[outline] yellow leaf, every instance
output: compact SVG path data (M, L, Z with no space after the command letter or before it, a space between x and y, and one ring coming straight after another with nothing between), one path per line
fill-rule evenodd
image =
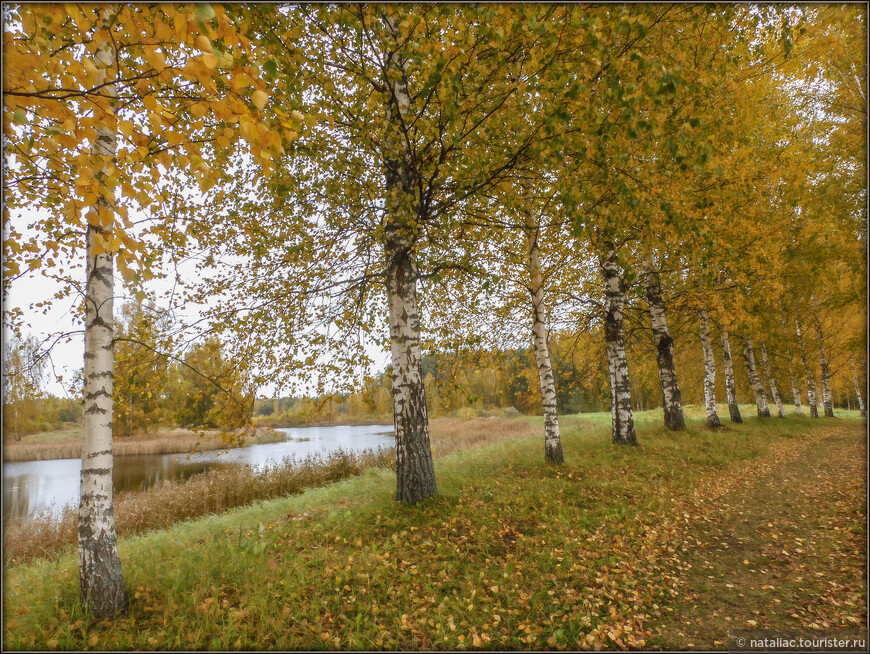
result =
M217 67L218 63L218 57L213 54L207 53L202 55L203 64L204 63L208 69L213 69Z
M201 34L202 35L197 36L195 41L195 45L202 51L209 54L213 53L213 49L212 45L210 41L206 36Z
M263 109L268 100L268 95L263 91L258 89L251 95L251 100L256 107L261 110Z

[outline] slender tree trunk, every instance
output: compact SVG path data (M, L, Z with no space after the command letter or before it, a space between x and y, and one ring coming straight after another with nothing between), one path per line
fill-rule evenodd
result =
M790 358L789 360L789 370L790 382L792 387L793 399L795 407L795 411L796 415L802 415L801 396L798 381L794 371L794 367Z
M385 83L391 90L388 107L388 123L385 141L387 152L385 163L386 211L385 238L386 274L391 341L392 389L397 458L396 463L397 490L396 499L406 504L414 504L436 494L437 490L431 449L424 380L422 372L420 342L420 326L417 302L417 287L418 271L413 250L413 235L418 229L420 205L416 198L414 176L402 131L403 117L410 103L406 78L406 64L395 50L388 49L385 56ZM397 31L394 19L387 17L385 22L394 44Z
M100 115L101 108L94 108L102 123L96 130L94 153L103 160L103 165L96 177L104 194L88 214L86 265L84 372L81 485L78 519L78 550L82 604L96 616L109 616L121 610L128 604L118 549L113 507L113 462L112 443L114 349L113 343L113 254L106 246L113 227L113 193L105 182L117 152L117 139L112 127L116 105L116 86L110 83L103 87L110 100L106 114ZM99 83L104 85L115 59L109 40L98 47L94 57ZM110 12L103 10L103 23L108 22Z
M727 327L721 327L721 337L723 352L723 365L725 373L725 377L726 395L729 408L730 418L733 423L742 423L742 417L740 413L736 395L736 386L734 376L732 354L731 356L729 333Z
M766 397L763 386L760 381L757 371L751 337L747 335L744 344L744 358L746 363L749 382L755 396L757 408L757 415L760 417L770 417L770 412L768 406Z
M631 403L630 380L625 349L623 329L624 283L617 262L616 251L611 249L607 257L599 259L604 279L606 303L605 330L606 349L610 374L612 426L612 442L619 444L636 444L637 440Z
M699 312L701 342L704 356L705 368L704 390L707 419L707 425L712 428L717 428L722 426L716 411L715 384L716 367L709 328L709 319L706 310L702 309Z
M777 407L778 413L778 417L784 418L785 414L783 406L770 362L765 344L761 343L759 347L762 357L762 363L767 377L769 381L769 385L772 395L773 400Z
M849 360L851 373L853 381L855 393L861 417L866 417L866 413L865 409L857 372L854 362L854 358L850 354Z
M654 266L653 256L651 251L645 260L646 274L646 293L651 319L651 323L656 351L663 402L664 421L667 428L673 430L685 430L685 422L681 402L681 393L678 385L674 359L674 344L667 325L665 307L662 295L660 277Z
M535 356L538 369L545 427L545 459L548 463L562 464L564 460L560 436L555 381L548 350L543 280L538 242L539 228L527 220L525 233L531 285L532 315L532 326Z
M832 396L830 386L830 375L829 366L824 343L824 335L821 321L818 314L818 302L814 296L812 300L814 307L813 315L814 321L813 320L818 342L820 364L822 375L822 394L824 413L825 417L834 417Z
M818 410L816 401L815 384L814 376L809 366L800 320L796 316L795 320L800 356L807 381L808 404L810 411L811 418L818 418Z

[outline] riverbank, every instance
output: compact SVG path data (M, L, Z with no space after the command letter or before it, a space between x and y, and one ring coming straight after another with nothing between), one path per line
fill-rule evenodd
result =
M121 537L119 544L131 605L115 619L93 620L81 611L75 553L71 548L46 561L6 568L4 643L9 649L142 649L151 650L302 649L641 649L657 645L680 650L697 645L667 611L700 591L709 555L705 522L717 508L734 506L730 493L752 493L768 479L801 482L796 476L776 476L797 462L830 461L829 471L837 469L836 457L862 455L866 421L854 419L752 418L713 432L691 419L686 433L672 433L638 413L639 447L612 446L607 426L593 427L594 421L568 421L563 430L564 466L545 465L540 421L533 436L503 439L496 431L482 446L440 456L436 462L439 496L412 508L394 502L395 476L389 468L370 468L349 480L134 537ZM839 559L829 579L804 573L799 594L784 596L790 603L811 599L813 613L779 603L743 571L739 583L757 589L733 606L729 597L706 597L705 607L724 618L752 615L750 627L778 626L780 613L795 628L813 628L823 620L833 627L866 627L865 568L854 557ZM811 517L837 514L837 530L827 530L816 546L865 550L863 486L834 477L831 492L817 495ZM811 569L814 535L800 534L810 545L778 544L789 552L780 574ZM754 567L780 565L756 560L768 527L741 531L741 547ZM849 612L814 597L830 581L851 588ZM791 493L784 492L774 516L812 529L803 506L791 507ZM726 565L745 566L744 558L734 557ZM725 633L714 646L728 648Z
M396 451L390 448L384 451L359 453L343 452L292 459L257 470L243 464L226 464L183 481L165 481L146 490L124 491L116 494L114 509L119 535L131 535L151 529L166 528L179 521L192 519L279 496L291 494L356 475L366 468L393 465ZM11 518L6 520L4 536L4 560L8 563L25 561L37 557L49 557L76 542L77 526L77 510L68 506L58 516L51 514L30 518ZM540 431L540 419L508 419L478 418L467 420L437 418L430 421L433 452L437 459L458 450L468 450L486 443L527 437Z
M257 427L240 431L207 430L200 432L181 429L166 429L151 433L133 435L114 439L113 452L116 456L162 454L179 454L197 451L209 451L234 447L247 444L268 442L280 436L272 427ZM24 436L21 440L4 443L2 459L6 462L16 462L74 458L81 458L81 429L65 431L45 432Z
M368 419L333 421L315 421L304 424L261 425L236 431L209 430L198 432L181 429L164 429L154 433L140 434L114 439L113 452L116 456L160 454L181 454L234 448L259 443L265 443L281 438L276 429L304 427L323 427L392 424L392 417L388 416L380 419ZM25 436L19 441L4 443L2 459L6 462L16 462L81 458L81 430L76 430L45 432ZM474 418L456 418L446 417L432 418L430 422L431 430L440 434L441 439L456 440L456 444L450 446L452 451L460 442L471 445L479 441L480 434L498 423L507 433L515 434L519 425L533 424L541 418L529 417L506 418L493 416Z

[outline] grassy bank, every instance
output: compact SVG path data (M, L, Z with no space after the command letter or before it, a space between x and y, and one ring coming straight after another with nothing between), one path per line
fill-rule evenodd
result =
M466 649L574 649L592 647L646 647L663 608L682 597L677 576L693 543L685 534L698 497L712 498L753 478L783 456L810 448L824 452L823 438L832 421L796 418L756 420L713 432L691 419L688 433L672 434L654 425L659 412L638 413L640 447L612 447L606 420L594 415L566 421L564 433L565 466L544 465L542 435L514 438L440 456L436 464L440 495L414 508L394 503L394 474L387 468L369 468L359 476L291 497L276 499L138 536L121 538L120 547L132 603L128 611L113 620L92 620L79 609L76 561L71 550L48 561L8 567L4 583L4 643L7 648L116 649ZM835 421L856 438L863 438L863 423L849 417Z

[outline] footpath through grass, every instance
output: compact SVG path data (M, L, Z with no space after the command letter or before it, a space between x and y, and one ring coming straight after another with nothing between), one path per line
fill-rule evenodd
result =
M729 629L819 629L867 627L866 566L866 535L867 443L863 425L828 423L817 436L792 448L781 450L755 468L756 473L748 478L736 477L719 486L719 492L700 494L688 509L692 517L684 532L688 546L682 567L683 587L677 602L668 608L654 629L659 634L652 642L666 649L727 649Z
M4 592L4 649L559 649L712 646L719 628L710 627L706 642L676 623L675 614L700 621L708 608L746 622L720 586L737 585L727 574L736 561L712 557L714 512L738 505L728 493L745 492L797 461L836 460L863 442L865 422L849 419L831 421L792 417L755 421L713 432L692 421L687 433L673 434L639 421L639 448L611 446L608 429L581 419L563 435L567 465L556 468L543 463L543 437L513 440L450 455L436 462L440 496L413 508L394 503L394 473L380 468L323 488L121 540L121 555L132 602L128 611L112 620L93 620L79 610L76 558L69 552L53 560L6 569ZM843 609L818 598L793 611L819 624L866 626L861 512L865 474L855 468L852 485L830 480L831 490L814 497L812 514L783 494L783 517L804 531L792 533L779 526L780 538L805 538L801 553L789 540L789 568L773 570L782 576L773 586L802 573L798 588L813 589L816 557L855 548L855 555L838 559L835 582L848 589L853 607ZM825 539L810 543L808 516L839 515ZM752 521L734 538L746 538L753 565L761 566L757 531ZM708 589L696 575L702 561L717 566ZM752 608L773 615L773 605L760 596ZM705 593L710 603L702 606L694 596Z

